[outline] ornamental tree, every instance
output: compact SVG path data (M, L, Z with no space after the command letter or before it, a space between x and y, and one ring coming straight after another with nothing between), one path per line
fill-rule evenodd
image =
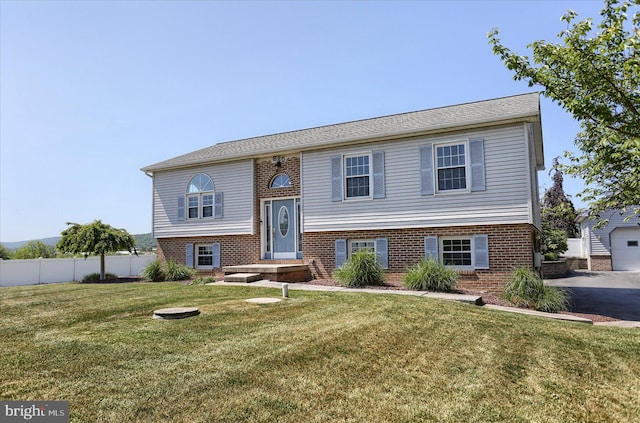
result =
M544 223L548 224L549 228L563 231L569 238L577 237L579 232L576 221L577 215L575 208L569 197L565 193L563 187L563 174L559 167L558 159L556 158L553 163L554 163L553 169L554 173L552 177L553 183L552 187L546 190L544 196L542 204L542 219Z
M126 250L137 255L136 244L135 238L124 229L118 229L103 223L99 220L95 220L93 223L83 225L67 222L71 226L61 232L62 238L57 244L58 251L74 254L83 254L86 259L90 254L100 255L100 280L105 280L105 255L119 251Z
M526 80L530 86L539 85L544 87L542 94L551 99L571 114L580 123L581 131L576 135L575 144L581 153L564 152L569 163L562 165L562 170L567 174L582 178L587 187L578 195L588 203L593 216L609 208L625 209L631 206L636 214L640 213L640 23L639 0L629 0L621 3L617 0L605 0L600 23L594 28L592 18L577 22L575 12L569 11L561 18L567 25L567 29L559 33L560 43L550 43L543 40L535 41L527 46L533 51L532 57L521 56L505 47L498 37L499 31L495 28L488 35L492 50L514 74L514 80Z

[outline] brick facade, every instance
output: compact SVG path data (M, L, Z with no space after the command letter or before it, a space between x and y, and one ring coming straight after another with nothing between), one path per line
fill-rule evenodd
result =
M477 234L488 234L490 268L459 272L461 276L458 286L462 288L485 290L496 292L502 291L514 268L519 267L533 268L533 254L535 246L535 229L526 223L517 225L492 225L432 228L401 229L366 231L305 233L303 239L304 260L314 259L309 268L314 278L329 278L335 266L335 239L364 239L387 238L388 242L389 279L399 279L407 268L419 262L424 256L424 236L471 236Z
M599 256L593 255L590 258L590 269L588 270L595 271L612 271L612 260L610 255L603 255Z
M312 278L329 278L335 266L335 239L365 239L388 238L388 279L399 279L406 269L420 261L424 255L424 236L471 236L477 234L488 234L490 269L461 272L459 287L497 292L502 290L513 269L517 267L533 268L533 252L538 250L539 244L535 239L536 229L529 224L489 225L435 228L420 228L383 230L303 233L303 263L308 264ZM228 266L265 262L261 257L261 200L273 198L291 198L300 196L300 160L298 156L288 156L278 168L271 158L255 161L255 226L253 235L236 235L209 237L158 238L158 257L162 260L172 259L179 263L186 264L186 244L208 244L219 241L221 248L221 266ZM282 173L290 177L291 187L274 189L269 187L273 177ZM220 275L220 268L200 273ZM283 263L282 259L268 262ZM300 260L285 261L299 264Z
M259 236L253 235L231 235L227 236L205 237L158 238L157 243L157 257L162 261L173 260L181 264L186 264L186 244L210 244L214 242L219 242L221 249L221 266L226 266L253 263L257 262L260 258L260 241ZM221 275L221 269L215 269L207 271L198 271L199 274L212 275Z

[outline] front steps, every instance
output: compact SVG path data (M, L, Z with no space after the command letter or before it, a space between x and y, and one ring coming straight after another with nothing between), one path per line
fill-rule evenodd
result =
M257 281L263 279L261 273L232 273L230 274L225 274L224 279L225 282L235 282L248 283Z
M225 275L224 282L253 282L259 280L268 280L278 282L305 282L311 279L309 269L306 264L271 264L262 263L236 266L224 266L222 269Z

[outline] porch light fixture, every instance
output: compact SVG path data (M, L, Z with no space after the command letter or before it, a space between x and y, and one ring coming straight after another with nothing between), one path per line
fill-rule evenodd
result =
M274 163L276 168L280 168L285 160L286 159L282 156L273 156L272 158L272 162Z

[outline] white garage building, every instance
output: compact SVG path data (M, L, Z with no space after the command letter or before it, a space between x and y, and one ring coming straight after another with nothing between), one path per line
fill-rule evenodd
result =
M586 215L578 218L581 229L583 250L588 261L588 270L605 270L640 271L640 216L636 215L630 209L625 213L611 210L601 214L602 218L609 220L608 224L600 228L595 228L597 221L587 219ZM628 216L632 217L625 221Z

